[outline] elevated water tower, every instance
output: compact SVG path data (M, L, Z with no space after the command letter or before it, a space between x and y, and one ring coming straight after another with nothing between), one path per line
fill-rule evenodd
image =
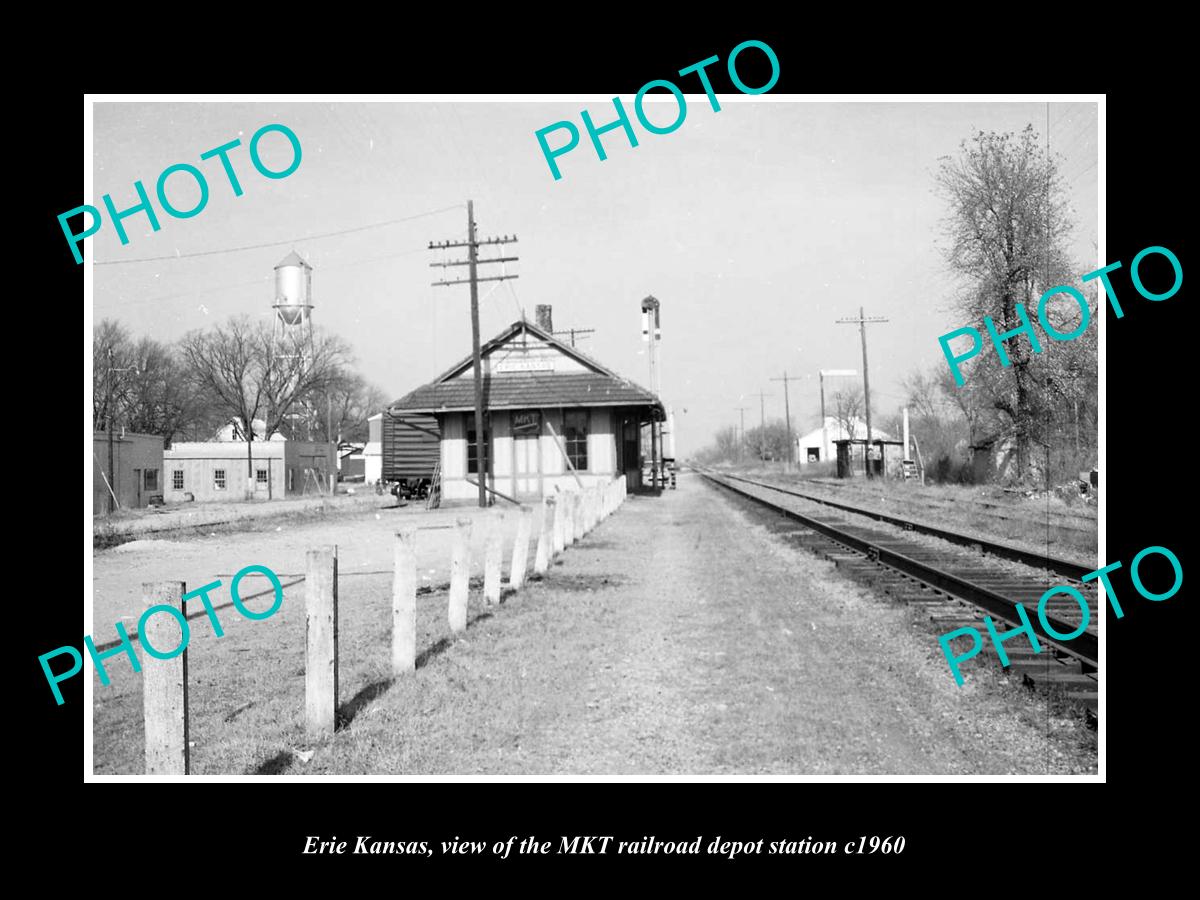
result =
M313 352L312 309L312 267L294 250L275 266L275 299L272 307L274 311L272 338L272 347L276 360L291 372L291 382L298 381L305 368L311 363ZM311 431L311 417L314 411L307 409L296 409L292 415L292 436L293 440L302 421Z

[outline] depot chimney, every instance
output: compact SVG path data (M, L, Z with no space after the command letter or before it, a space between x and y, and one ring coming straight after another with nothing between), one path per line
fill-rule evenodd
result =
M549 333L553 333L552 314L552 306L548 304L537 304L535 310L535 318L537 327Z

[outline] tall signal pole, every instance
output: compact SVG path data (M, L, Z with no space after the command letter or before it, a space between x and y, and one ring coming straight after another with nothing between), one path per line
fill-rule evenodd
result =
M479 281L500 281L519 277L515 275L478 277L477 266L481 264L516 261L518 257L496 257L485 259L478 259L478 249L480 245L509 243L518 241L515 235L481 240L476 239L476 225L473 215L473 200L467 203L468 215L468 237L466 242L443 241L438 243L430 242L429 249L443 249L455 247L467 247L468 259L430 264L430 267L468 265L468 279L445 280L433 282L433 286L447 286L466 283L470 285L475 406L475 427L477 454L478 499L480 508L487 508L487 476L488 466L487 443L485 439L479 316L478 287Z
M865 317L863 307L860 306L860 316L856 319L847 318L836 320L837 324L858 324L860 328L863 356L864 403L867 432L867 447L869 448L872 438L867 350L867 346L865 325L869 323L882 323L890 321L884 317ZM865 457L864 462L868 462L866 469L867 477L872 477L871 469L868 461Z
M785 371L782 378L773 378L768 380L777 382L783 381L785 389L785 423L787 432L788 450L787 461L790 468L794 463L794 449L790 421L790 405L788 389L788 384L790 380L798 380L800 379L790 378Z

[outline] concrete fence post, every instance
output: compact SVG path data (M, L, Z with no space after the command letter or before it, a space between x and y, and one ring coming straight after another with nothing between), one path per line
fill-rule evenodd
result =
M519 590L523 585L526 573L533 511L531 507L521 506L519 511L516 532L510 566L509 579L509 587L514 590ZM542 543L539 539L539 550Z
M333 735L338 693L338 621L337 598L337 560L335 548L331 546L309 550L307 554L305 583L306 603L306 717L306 732L315 737Z
M553 527L553 541L551 558L561 553L565 547L565 526L566 504L566 494L559 494L554 498L556 502L552 510L554 514Z
M576 524L577 494L572 491L565 494L564 498L565 502L564 531L564 543L565 547L570 547L575 543L576 537Z
M539 531L539 537L535 557L534 572L539 575L544 575L554 554L556 509L556 499L552 497L543 497L542 506L542 518Z
M397 531L394 551L392 667L394 675L398 676L415 670L416 650L416 603L417 581L416 527L408 526Z
M494 510L489 518L485 549L484 582L484 606L496 605L500 602L505 513L499 510Z
M466 629L470 570L470 548L469 544L473 522L469 519L457 519L453 540L448 613L449 624L452 632L457 633Z
M139 640L148 656L142 669L145 742L145 775L189 775L190 771L187 648L189 629L186 623L186 602L182 599L186 589L184 582L143 583L144 612L139 622ZM181 648L166 659L170 648Z

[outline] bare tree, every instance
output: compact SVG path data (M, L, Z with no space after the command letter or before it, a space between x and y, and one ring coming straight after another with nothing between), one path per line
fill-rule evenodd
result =
M1036 301L1049 286L1068 282L1072 276L1065 248L1071 229L1063 182L1054 160L1045 154L1031 125L1018 134L981 132L962 144L958 158L943 158L935 181L950 210L945 222L946 257L951 269L961 277L964 289L958 301L959 311L973 323L990 316L1001 333L1021 328L1019 305L1036 321ZM969 380L979 378L981 369L992 369L988 386L991 406L1008 418L1016 445L1018 478L1030 476L1039 400L1029 333L1004 342L1011 366L998 365L997 354L981 354L970 366Z
M240 421L241 435L247 444L247 485L253 485L252 443L255 438L254 421L261 418L265 425L263 439L268 439L280 429L285 417L305 399L326 388L329 382L341 371L348 356L345 344L334 336L314 334L311 345L280 349L272 339L270 326L243 315L205 331L192 331L180 341L181 352L199 388L209 394L217 408L230 418Z
M830 404L834 413L835 420L846 437L853 440L857 437L856 433L865 408L863 398L863 390L859 387L846 387L834 392L830 398Z
M171 347L153 339L144 337L135 342L125 329L115 321L106 319L95 327L93 335L93 411L94 429L106 428L110 415L115 426L146 434L160 435L168 447L175 436L204 415L205 397L195 391L190 379Z

